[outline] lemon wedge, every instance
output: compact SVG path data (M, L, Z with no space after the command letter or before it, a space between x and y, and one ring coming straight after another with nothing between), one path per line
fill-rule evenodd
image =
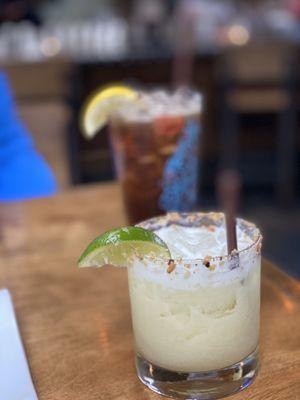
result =
M82 109L81 116L81 125L83 133L86 138L91 139L95 136L97 132L103 128L108 122L111 112L118 109L128 102L135 101L138 97L138 93L133 89L129 87L121 85L116 85L98 89L88 97Z

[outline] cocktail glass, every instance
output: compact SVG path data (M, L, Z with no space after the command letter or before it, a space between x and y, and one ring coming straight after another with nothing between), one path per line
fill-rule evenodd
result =
M181 399L216 399L239 391L247 387L254 379L258 371L259 356L258 352L260 307L260 292L261 236L259 230L251 223L238 218L237 227L252 240L248 247L229 256L224 255L211 258L186 260L181 258L167 262L154 256L138 257L128 268L129 285L136 354L136 368L139 379L152 390L158 393ZM220 213L171 213L166 216L151 219L140 224L144 228L156 231L162 227L174 224L181 226L205 226L212 230L224 223L224 216Z
M190 211L194 209L197 202L199 123L201 107L201 96L197 93L187 90L179 90L171 94L164 91L140 92L139 101L126 104L111 115L110 125L112 144L117 175L122 185L124 202L130 224L132 224L159 214L166 211Z

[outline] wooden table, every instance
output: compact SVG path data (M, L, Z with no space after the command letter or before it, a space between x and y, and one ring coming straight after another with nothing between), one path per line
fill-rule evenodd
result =
M132 336L126 274L125 270L112 268L79 270L76 266L76 259L88 242L102 231L125 223L117 185L108 184L76 189L51 198L1 206L0 287L6 287L11 291L34 382L40 400L105 400L116 399L129 400L162 399L141 384L136 377L133 362ZM235 396L235 400L293 400L300 399L300 284L264 260L262 286L261 370L257 379L249 389Z

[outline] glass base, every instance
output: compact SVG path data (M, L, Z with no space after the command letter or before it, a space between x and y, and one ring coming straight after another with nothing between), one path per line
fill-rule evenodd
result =
M259 356L258 347L257 349L244 359L228 367L217 370L200 372L175 372L157 366L149 362L139 355L136 355L136 367L138 376L141 381L153 391L162 395L180 399L201 400L218 399L240 391L248 387L253 381L257 375L259 362Z

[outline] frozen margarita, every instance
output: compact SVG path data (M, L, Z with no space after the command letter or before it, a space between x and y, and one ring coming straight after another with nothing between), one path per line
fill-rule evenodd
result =
M88 266L109 264L127 266L136 354L136 366L138 375L141 381L153 390L159 393L182 399L216 399L246 388L254 379L258 370L258 357L260 298L261 235L255 225L241 219L237 219L237 248L231 254L227 254L225 222L223 213L170 213L143 222L136 226L115 229L102 235L90 244L79 260L79 265L84 267Z
M152 220L141 225L152 230L169 246L172 259L168 264L154 257L146 257L135 260L128 270L133 325L137 352L156 365L172 370L189 372L204 371L223 368L241 360L255 350L258 344L259 330L260 283L260 245L252 246L259 236L254 237L251 231L256 229L242 220L238 221L237 231L239 254L228 259L226 252L226 234L223 222L223 216L219 214L208 214L205 218L200 214L189 215L186 219L176 214L170 214L166 217ZM208 223L199 225L206 219Z

